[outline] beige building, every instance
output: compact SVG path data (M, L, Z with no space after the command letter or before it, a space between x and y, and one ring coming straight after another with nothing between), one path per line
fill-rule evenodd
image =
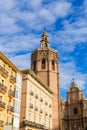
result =
M24 74L22 87L22 91L21 106L21 115L20 130L50 130L52 129L52 93L53 93L50 89L32 70L24 70L22 71Z
M50 45L48 41L48 37L45 28L44 31L42 35L42 38L40 42L40 47L32 52L31 59L31 69L38 75L40 79L42 79L43 82L46 83L53 92L52 99L52 124L53 130L59 130L60 128L60 99L59 101L60 97L60 93L59 90L60 92L59 85L59 78L58 61L58 55L57 51L50 47Z
M62 130L82 130L86 128L87 126L87 99L85 99L83 95L82 90L79 89L73 81L71 85L71 86L67 93L67 100L65 101L61 100L61 126Z
M22 77L22 73L18 70L16 66L12 64L13 63L0 52L0 130L1 130L5 129L3 128L9 125L14 129L12 130L19 130L20 114L20 107L21 99L20 101L21 95L21 89Z

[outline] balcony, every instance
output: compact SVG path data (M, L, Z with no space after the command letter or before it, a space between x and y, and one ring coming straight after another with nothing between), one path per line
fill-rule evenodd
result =
M4 123L4 121L0 120L0 127L3 127Z
M15 92L14 91L10 89L8 93L9 96L14 97L15 96Z
M43 98L41 96L40 101L43 102Z
M36 94L35 93L35 98L38 99L38 95Z
M30 94L31 95L32 95L33 97L34 93L31 89Z
M0 64L0 74L2 71L2 66Z
M36 105L34 109L36 110L34 111L38 111L38 107Z
M5 93L7 92L7 87L1 83L0 84L0 92Z
M0 102L0 110L6 109L5 108L5 103L1 101Z
M8 72L5 68L0 65L0 71L3 77L6 77L4 78L8 77Z
M45 126L44 129L45 130L52 130L50 129Z
M46 111L45 114L46 117L48 115Z
M7 111L14 112L14 107L9 105L7 107Z
M50 109L52 107L50 103L49 105Z
M39 129L41 129L46 130L44 129L45 127L45 126L31 121L25 120L24 122L23 120L22 127L27 126L28 126L31 127L29 126Z
M46 100L45 105L48 105L48 102Z
M11 83L15 83L16 81L16 77L12 75L10 77L10 81Z
M52 116L50 113L49 117L51 118Z
M44 110L40 109L40 113L43 113L43 111Z
M33 104L31 102L29 105L30 108L33 108Z

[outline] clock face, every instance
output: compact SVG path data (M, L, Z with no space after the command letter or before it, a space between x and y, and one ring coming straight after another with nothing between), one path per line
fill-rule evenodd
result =
M78 108L76 106L74 109L74 114L77 115L78 113Z

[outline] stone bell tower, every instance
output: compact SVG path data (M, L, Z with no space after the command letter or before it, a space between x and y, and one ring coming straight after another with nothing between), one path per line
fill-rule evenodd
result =
M31 59L31 69L46 83L50 88L53 92L52 103L52 124L53 130L59 130L60 118L60 109L59 107L60 103L59 98L60 100L59 84L59 77L58 62L58 55L57 51L52 48L51 49L48 41L48 37L45 28L42 35L42 38L40 42L40 47L32 52Z

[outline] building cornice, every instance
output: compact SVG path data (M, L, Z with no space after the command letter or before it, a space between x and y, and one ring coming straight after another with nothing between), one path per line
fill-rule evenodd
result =
M4 63L8 64L14 71L20 73L23 77L23 73L10 61L1 51L0 53L0 58L3 62L4 60Z
M29 74L37 81L50 93L52 94L54 92L48 87L50 86L48 86L35 74L32 70L28 69L20 71L25 74Z
M52 48L50 48L46 49L48 48L44 49L38 48L32 51L32 53L34 53L38 51L38 50L40 51L44 50L42 51L49 51L54 53L58 53L58 51Z

